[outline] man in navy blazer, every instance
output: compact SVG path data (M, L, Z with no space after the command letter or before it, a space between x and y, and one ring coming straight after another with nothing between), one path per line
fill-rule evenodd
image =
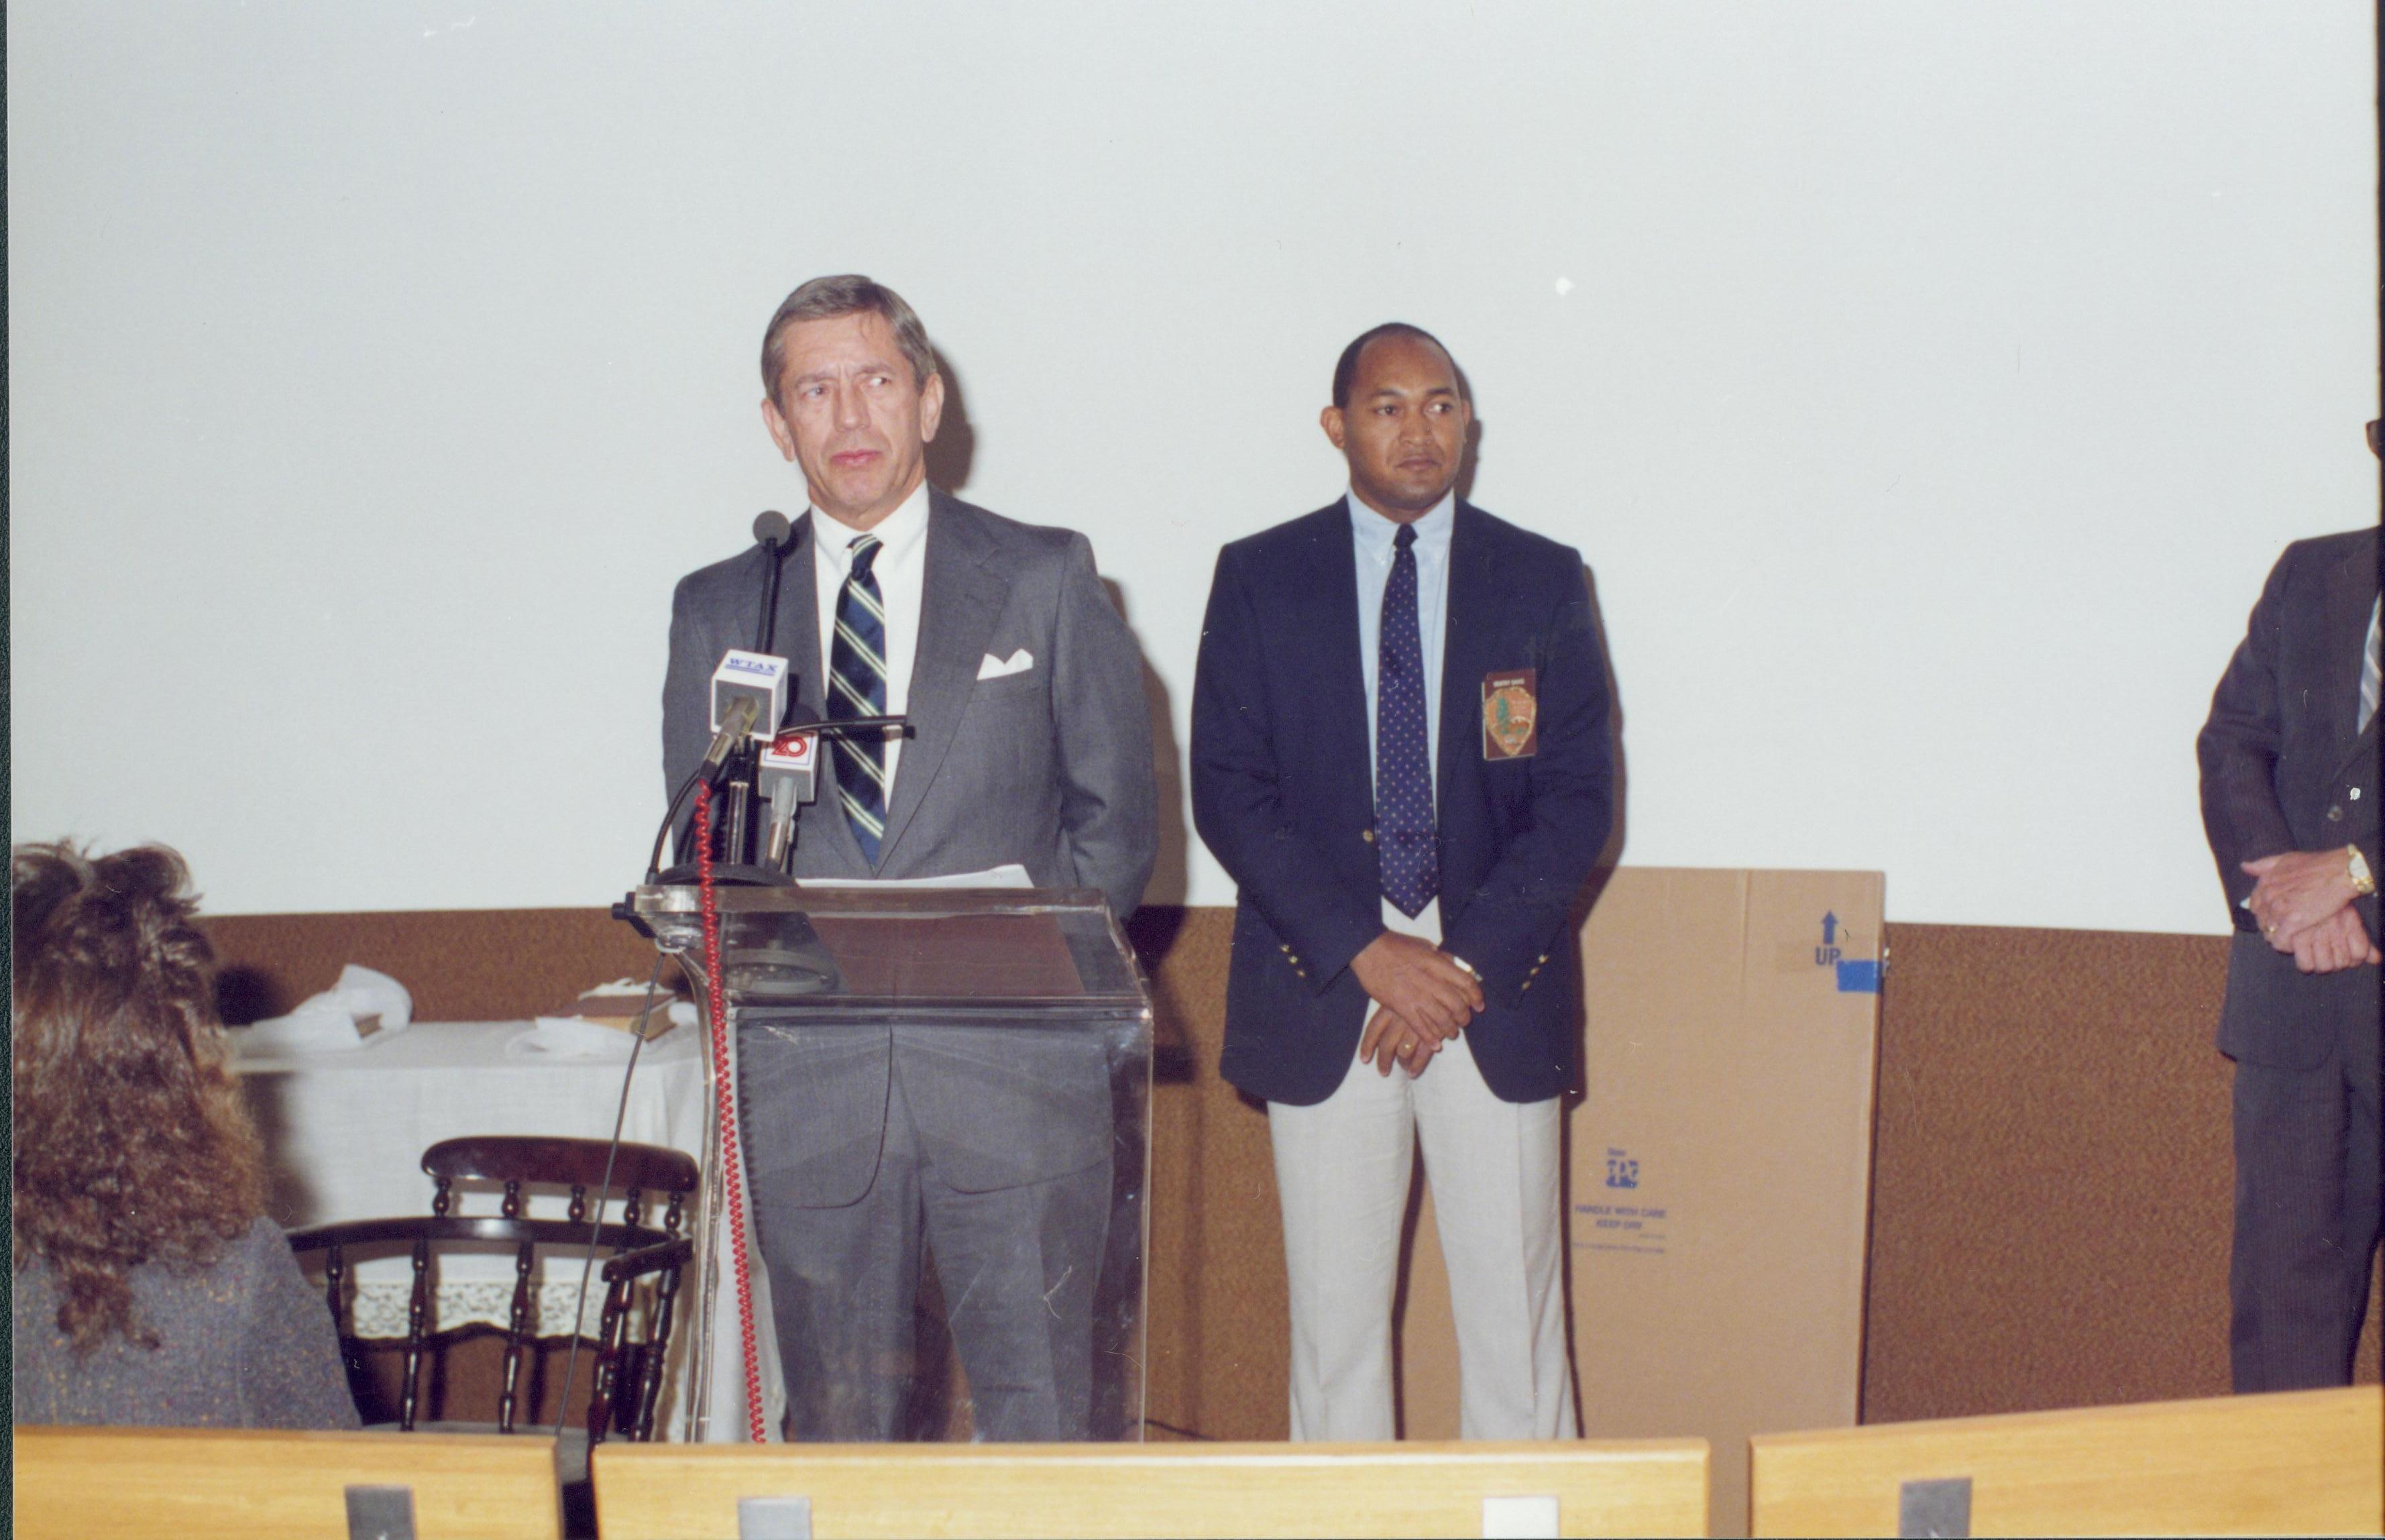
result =
M1559 1098L1576 1081L1579 1024L1573 908L1613 825L1608 679L1577 552L1505 522L1455 496L1471 418L1461 375L1437 339L1397 322L1364 333L1342 355L1323 427L1350 466L1350 495L1221 551L1205 621L1192 707L1192 798L1199 833L1238 884L1222 1073L1267 1105L1285 1230L1292 1327L1292 1429L1294 1438L1379 1440L1392 1437L1390 1319L1409 1172L1420 1136L1448 1265L1461 1350L1461 1429L1468 1438L1571 1437L1577 1426L1565 1329Z

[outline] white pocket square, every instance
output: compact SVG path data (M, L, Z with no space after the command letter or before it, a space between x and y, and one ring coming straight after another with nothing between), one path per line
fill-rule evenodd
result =
M1030 652L1021 647L1005 661L988 653L982 659L977 679L981 682L997 679L1027 671L1033 667L1034 659Z

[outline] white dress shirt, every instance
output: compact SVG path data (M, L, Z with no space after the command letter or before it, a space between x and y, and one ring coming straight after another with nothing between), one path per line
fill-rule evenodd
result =
M886 715L905 714L917 653L930 508L930 491L924 481L899 507L868 532L882 543L871 567L885 613ZM823 687L831 655L838 599L852 564L851 545L864 533L812 509L816 546L814 565ZM886 734L883 755L891 797L903 742L900 733Z
M1428 758L1436 786L1450 556L1455 502L1454 491L1413 524L1417 536L1412 548L1417 562L1418 630L1428 728ZM1368 729L1370 786L1380 758L1377 727L1380 649L1384 593L1395 555L1396 522L1366 506L1354 492L1345 495L1354 534L1359 640ZM1437 897L1412 920L1385 899L1381 909L1386 927L1440 943L1440 914Z

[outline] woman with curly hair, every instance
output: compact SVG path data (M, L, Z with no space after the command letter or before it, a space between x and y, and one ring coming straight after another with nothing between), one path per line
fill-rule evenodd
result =
M13 860L14 976L13 1355L17 1423L323 1428L357 1427L330 1312L296 1266L281 1231L262 1214L262 1151L225 1063L230 1048L215 1011L212 948L192 920L196 908L181 858L162 846L142 846L98 858L65 844L17 845Z

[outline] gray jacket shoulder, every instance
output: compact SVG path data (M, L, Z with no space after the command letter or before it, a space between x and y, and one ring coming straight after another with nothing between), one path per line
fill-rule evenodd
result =
M1080 532L1059 527L1030 524L971 504L936 489L931 489L931 507L935 516L968 541L1029 564L1064 561L1071 550L1080 546L1090 551L1090 541Z
M734 604L751 611L757 602L763 575L763 556L758 546L750 546L735 555L689 572L675 585L673 602L675 611L691 610L706 613Z

